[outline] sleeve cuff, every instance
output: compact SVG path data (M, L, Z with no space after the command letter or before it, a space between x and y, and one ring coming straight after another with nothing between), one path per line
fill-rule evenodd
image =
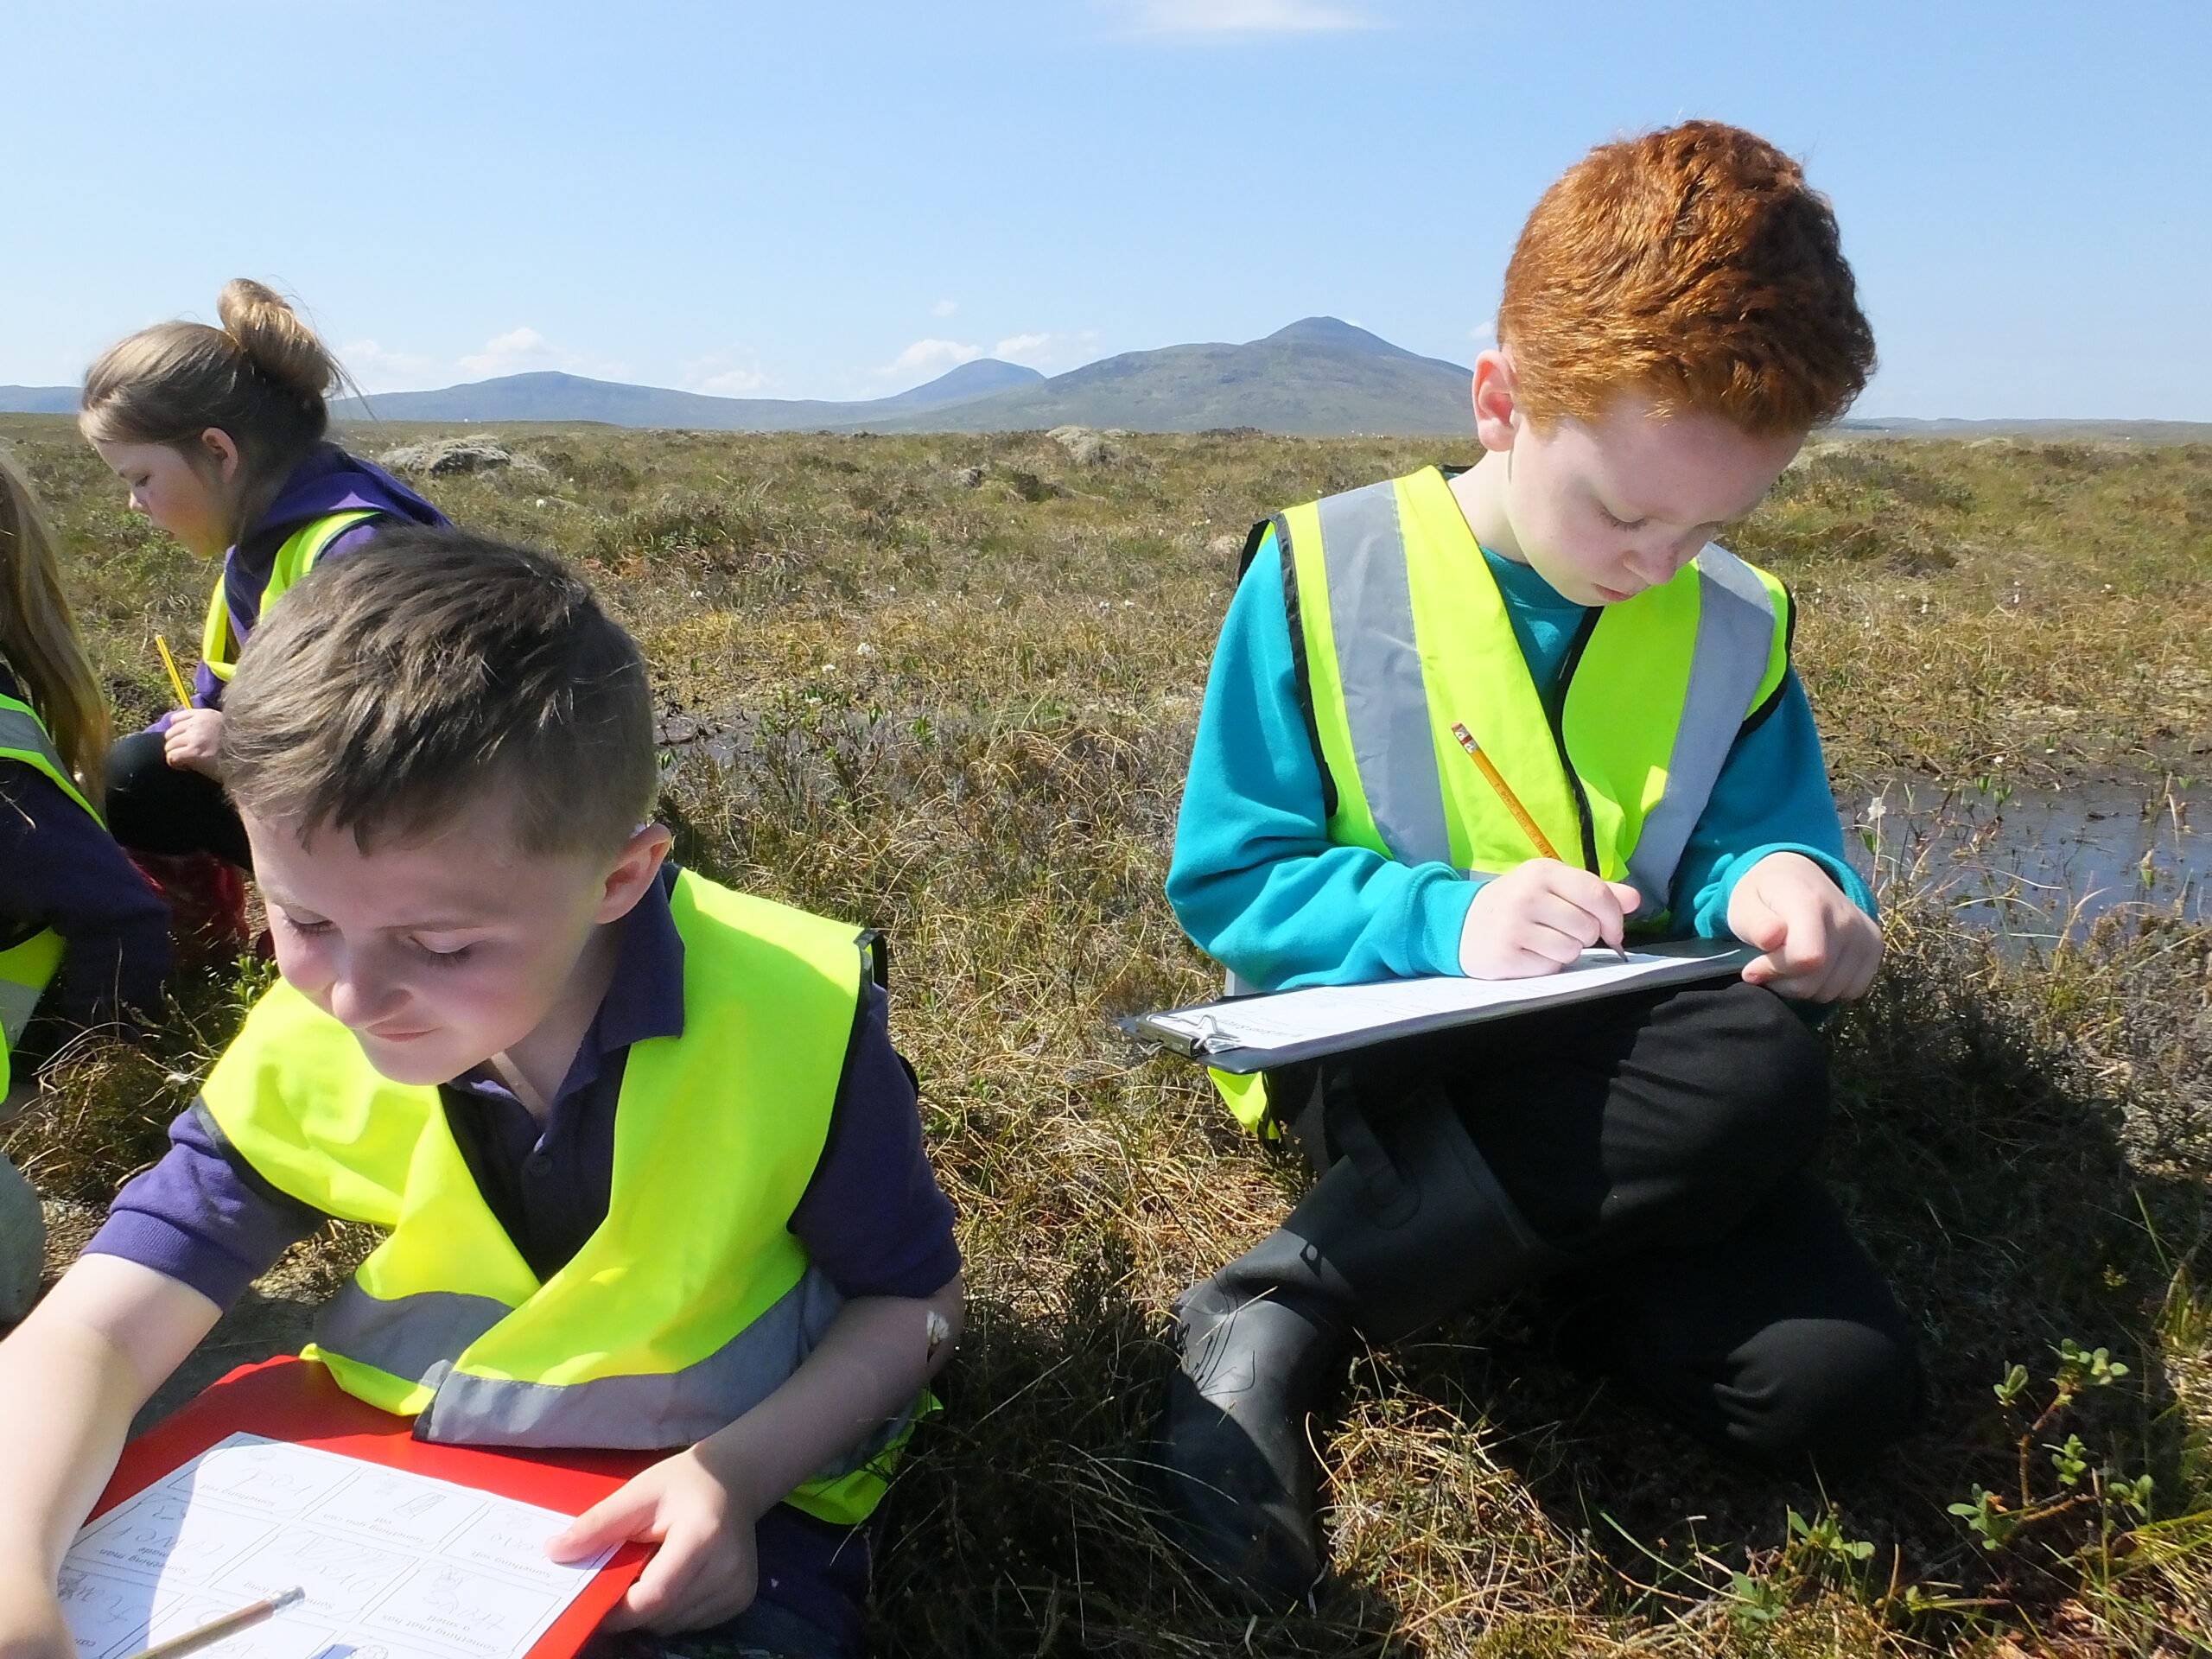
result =
M1726 920L1735 887L1760 861L1777 853L1795 853L1810 860L1825 871L1850 900L1870 917L1879 916L1872 892L1856 871L1835 854L1802 843L1772 843L1753 848L1732 861L1709 891L1694 921L1697 937L1718 939L1733 938Z
M165 1219L137 1211L118 1210L111 1212L81 1254L106 1254L136 1262L192 1287L226 1312L236 1302L257 1275L252 1267Z
M1427 886L1421 897L1422 913L1419 940L1420 960L1415 966L1420 973L1457 976L1461 976L1460 945L1468 912L1477 892L1488 876L1477 876L1465 879L1436 881Z

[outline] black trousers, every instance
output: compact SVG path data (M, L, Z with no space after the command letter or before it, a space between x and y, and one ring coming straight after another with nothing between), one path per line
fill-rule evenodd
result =
M165 760L164 740L160 733L143 732L119 740L111 747L105 772L107 820L115 839L126 849L165 855L207 852L250 871L251 852L242 822L216 781L199 772L170 767Z
M1700 1440L1765 1463L1796 1465L1809 1456L1828 1468L1862 1459L1910 1429L1919 1414L1920 1378L1911 1331L1879 1271L1806 1166L1824 1135L1829 1109L1826 1060L1805 1025L1771 992L1735 982L1573 1006L1382 1047L1326 1074L1302 1067L1270 1077L1270 1097L1294 1109L1288 1127L1318 1167L1344 1155L1344 1091L1360 1114L1389 1113L1434 1079L1524 1217L1568 1262L1549 1288L1564 1357L1617 1376Z

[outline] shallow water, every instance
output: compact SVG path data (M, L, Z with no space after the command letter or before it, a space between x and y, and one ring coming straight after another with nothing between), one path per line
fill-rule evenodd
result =
M2096 778L2069 780L2056 786L1948 786L1907 774L1838 802L1851 831L1849 854L1861 872L1943 900L1962 921L2027 940L2051 941L2077 934L2100 916L2125 906L2195 922L2212 921L2212 789L2196 780Z

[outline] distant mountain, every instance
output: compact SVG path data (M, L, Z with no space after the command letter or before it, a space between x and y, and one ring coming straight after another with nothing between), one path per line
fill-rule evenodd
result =
M1979 420L1950 418L1872 417L1844 419L1831 429L1838 435L1926 440L1999 437L2055 441L2119 440L2152 445L2212 443L2212 423L2176 421L2042 418Z
M523 373L435 391L377 394L338 401L332 410L338 418L469 423L510 422L596 422L627 427L735 430L806 430L845 426L956 404L1044 381L1039 371L986 358L965 364L925 385L880 400L846 401L729 398L587 378L556 372Z
M0 413L75 414L79 406L79 390L77 386L41 387L0 385Z
M888 417L871 416L852 424L873 431L1034 429L1068 424L1183 432L1242 426L1300 435L1466 433L1471 429L1469 369L1412 353L1332 317L1311 317L1249 343L1185 345L1112 357L1044 381L952 406Z

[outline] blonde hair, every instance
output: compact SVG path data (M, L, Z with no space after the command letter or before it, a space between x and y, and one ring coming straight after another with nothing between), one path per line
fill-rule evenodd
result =
M176 448L198 464L200 435L211 427L226 432L239 448L241 466L233 489L230 540L236 542L272 499L294 467L324 438L328 425L327 391L352 385L339 362L282 296L262 283L240 277L225 285L218 302L220 328L179 321L153 325L111 346L87 371L80 402L79 429L92 442L159 443Z
M60 581L57 543L25 476L4 452L0 452L0 652L18 679L22 693L48 728L57 753L85 797L97 807L101 802L103 763L112 734L110 714L89 663L76 621Z

